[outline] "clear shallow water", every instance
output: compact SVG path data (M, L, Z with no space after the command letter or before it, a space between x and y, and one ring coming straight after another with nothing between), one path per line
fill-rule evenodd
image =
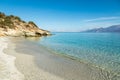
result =
M38 43L50 49L55 51L60 54L63 54L71 56L85 62L90 63L94 65L98 66L113 72L120 74L120 33L53 33L56 34L49 37L43 37Z

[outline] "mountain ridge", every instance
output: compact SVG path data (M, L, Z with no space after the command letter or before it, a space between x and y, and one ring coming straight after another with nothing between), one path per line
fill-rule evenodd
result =
M118 32L120 32L120 25L114 25L104 28L100 27L102 28L96 28L88 30L82 31L83 32L96 33L108 32L112 32L110 33L115 32L113 33Z

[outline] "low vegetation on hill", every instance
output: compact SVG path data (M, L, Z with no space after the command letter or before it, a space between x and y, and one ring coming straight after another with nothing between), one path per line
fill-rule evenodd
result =
M7 16L3 13L0 12L0 36L23 36L32 37L43 36L50 35L50 32L39 28L35 23L31 21L27 22L26 22L22 20L17 16L15 16L11 15Z

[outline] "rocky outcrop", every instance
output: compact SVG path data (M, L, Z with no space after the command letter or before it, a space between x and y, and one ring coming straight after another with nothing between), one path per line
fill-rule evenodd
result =
M0 36L21 36L30 37L34 37L45 36L50 35L50 32L39 28L38 27L35 23L31 21L27 22L24 21L19 18L19 17L11 15L10 16L6 16L4 13L0 13Z

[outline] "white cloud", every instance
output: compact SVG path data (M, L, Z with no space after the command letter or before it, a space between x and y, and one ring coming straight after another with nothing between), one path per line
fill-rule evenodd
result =
M101 17L99 18L92 19L86 20L83 21L88 22L92 22L97 21L110 20L116 20L120 19L120 17Z

